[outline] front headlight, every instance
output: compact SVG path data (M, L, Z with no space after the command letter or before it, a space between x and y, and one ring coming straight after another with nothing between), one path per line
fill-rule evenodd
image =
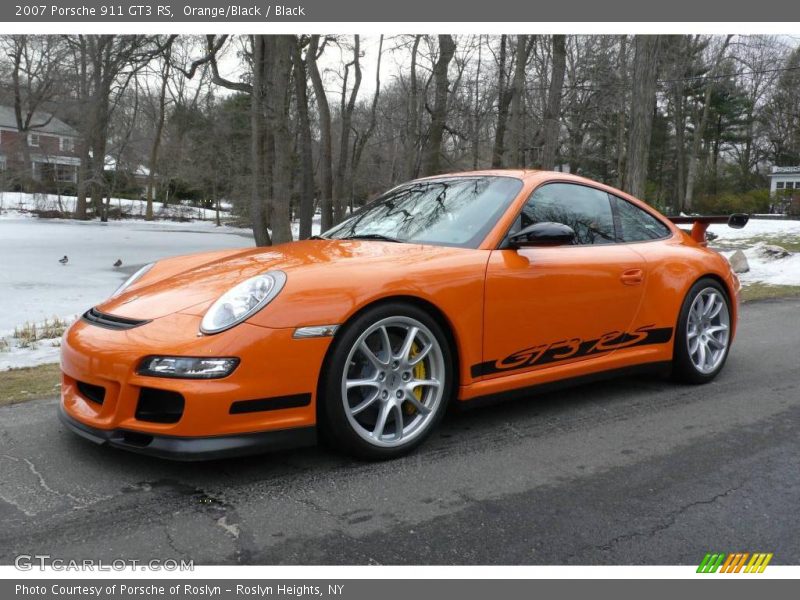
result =
M132 275L113 293L111 297L115 297L119 295L139 279L143 276L153 267L155 263L149 263L144 266L138 270Z
M200 330L205 334L214 334L228 329L243 321L260 310L276 297L283 287L286 281L286 274L281 271L270 271L244 281L231 289L214 302L202 319Z

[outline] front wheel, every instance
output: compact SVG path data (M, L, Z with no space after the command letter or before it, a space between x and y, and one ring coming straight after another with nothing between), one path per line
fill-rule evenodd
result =
M337 446L358 457L373 459L389 459L408 453L425 439L443 416L452 388L452 357L447 338L436 320L419 308L404 304L387 304L368 310L346 326L338 335L324 374L321 415L325 432Z
M673 372L677 380L697 384L709 382L722 370L728 355L731 339L730 303L728 295L722 285L710 278L704 278L694 284L685 298L681 311L676 332Z

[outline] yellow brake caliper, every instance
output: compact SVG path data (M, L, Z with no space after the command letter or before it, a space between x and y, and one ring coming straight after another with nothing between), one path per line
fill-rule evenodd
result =
M413 369L413 374L414 378L420 380L426 378L426 369L423 361L421 361L415 365ZM403 406L404 412L410 416L418 411L415 406L409 402L405 402ZM415 388L413 392L416 398L420 401L422 401L423 389L420 385L419 387ZM419 352L418 344L415 341L411 350L410 358L414 358Z

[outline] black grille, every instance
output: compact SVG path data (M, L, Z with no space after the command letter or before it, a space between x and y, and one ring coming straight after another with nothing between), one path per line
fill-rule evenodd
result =
M101 386L93 385L85 382L77 381L77 387L80 394L87 399L98 404L102 404L105 396L105 388Z
M97 326L115 330L128 330L146 324L150 320L140 320L121 317L104 313L93 308L82 315L82 319Z
M144 387L145 388L141 388L135 416L137 420L160 423L175 423L179 421L184 411L185 400L181 394L170 391Z

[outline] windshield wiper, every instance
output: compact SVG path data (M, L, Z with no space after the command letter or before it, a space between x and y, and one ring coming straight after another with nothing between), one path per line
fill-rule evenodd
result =
M326 240L330 239L321 234L317 235L314 235L309 238L311 240Z
M404 241L397 238L376 233L370 233L366 234L356 234L343 237L339 239L350 240L374 240L391 242L398 243L404 243Z

